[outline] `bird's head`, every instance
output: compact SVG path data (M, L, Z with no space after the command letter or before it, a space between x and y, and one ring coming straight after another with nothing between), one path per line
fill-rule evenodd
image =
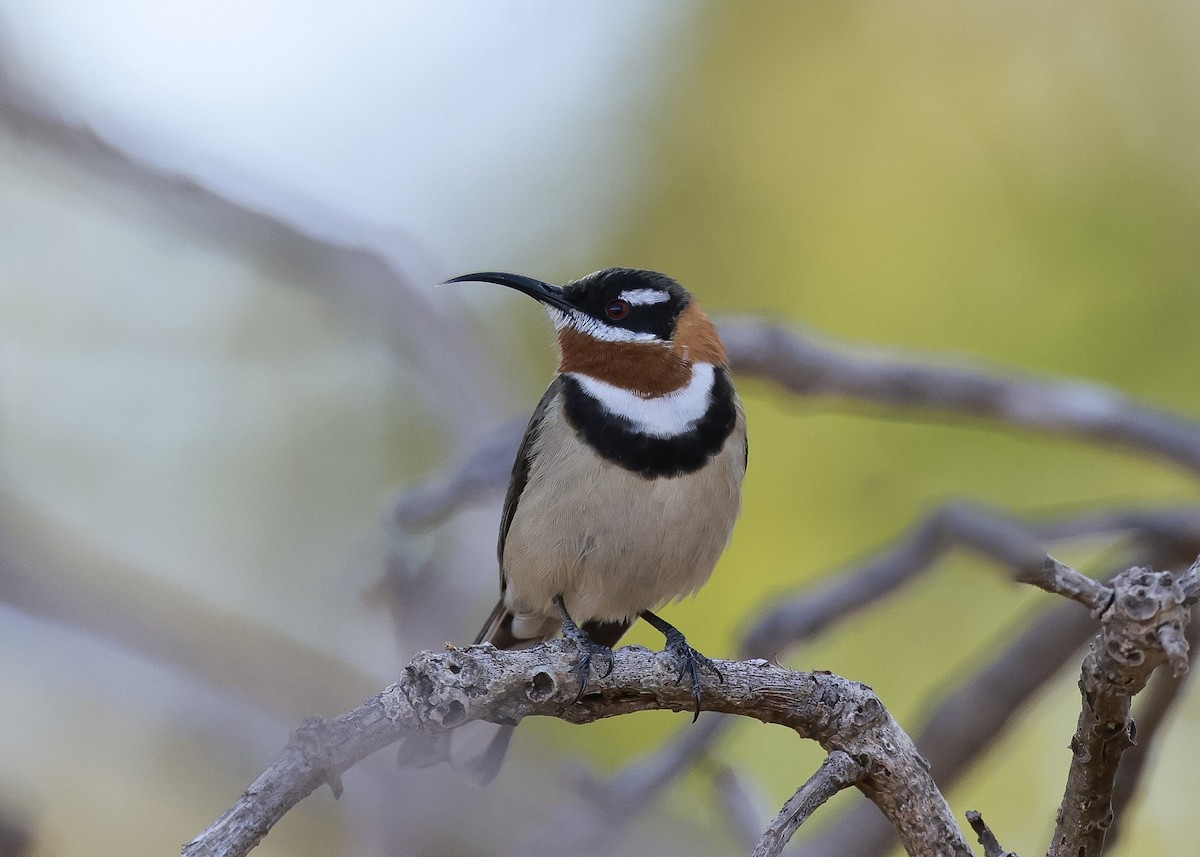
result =
M723 367L728 359L716 329L685 288L669 276L653 271L625 268L609 268L588 275L561 287L520 275L496 272L480 272L453 278L448 283L476 281L494 283L521 291L542 303L557 330L560 358L559 371L585 374L649 397L674 391L690 382L693 364L704 362Z

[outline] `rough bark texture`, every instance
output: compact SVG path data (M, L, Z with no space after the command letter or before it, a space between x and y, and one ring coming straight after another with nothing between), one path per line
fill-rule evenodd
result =
M1056 829L1048 853L1049 857L1098 857L1103 848L1105 836L1113 820L1112 800L1119 762L1136 737L1135 725L1129 715L1131 698L1143 689L1155 668L1169 661L1177 677L1188 669L1188 647L1183 633L1190 615L1186 605L1195 598L1196 566L1181 580L1170 573L1133 567L1114 578L1112 603L1101 615L1101 630L1084 660L1079 684L1084 703L1071 744L1073 757L1062 802L1056 817Z
M475 720L512 724L530 715L553 716L576 724L652 708L688 712L693 704L690 688L677 682L677 670L668 657L633 646L617 650L613 673L588 685L592 691L576 704L577 684L571 673L576 654L572 644L558 640L527 651L502 651L488 645L419 654L407 668L402 680L347 714L327 721L311 720L297 730L282 757L258 778L228 812L182 850L185 857L247 854L288 809L325 782L339 789L338 775L364 756L419 729L436 736ZM792 672L759 660L717 663L725 681L704 685L704 708L786 726L830 751L840 751L862 768L856 784L896 828L909 854L930 857L971 855L968 844L912 742L868 687L833 674Z

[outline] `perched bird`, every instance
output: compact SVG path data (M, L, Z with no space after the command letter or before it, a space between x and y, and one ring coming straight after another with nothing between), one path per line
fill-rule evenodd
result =
M499 532L500 599L476 640L505 648L528 646L561 633L579 646L578 675L582 697L594 658L612 670L612 647L639 616L661 632L682 676L691 678L698 716L701 697L699 668L713 666L675 628L651 611L695 591L705 583L729 541L739 509L747 456L746 417L728 371L726 352L715 327L682 285L661 272L610 267L560 287L515 274L487 272L464 275L447 282L483 281L513 288L541 302L557 330L559 371L533 413L514 464Z

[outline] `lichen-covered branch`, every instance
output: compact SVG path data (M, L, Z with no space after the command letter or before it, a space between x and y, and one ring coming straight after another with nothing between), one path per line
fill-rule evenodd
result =
M1189 618L1188 605L1196 599L1198 562L1183 577L1134 567L1114 577L1112 605L1101 614L1101 629L1084 660L1080 682L1083 705L1071 746L1072 761L1048 857L1098 857L1113 819L1112 800L1120 758L1135 740L1135 726L1129 715L1131 698L1144 688L1155 668L1169 662L1177 676L1188 668L1188 646L1183 633Z
M969 676L940 701L915 740L920 752L929 762L941 788L949 789L981 754L999 738L1024 704L1053 678L1072 653L1077 651L1095 631L1096 620L1074 604L1064 604L1040 617L977 672ZM833 857L844 854L866 857L888 854L895 849L895 834L871 807L860 802L797 852L805 857Z
M980 813L976 811L967 811L967 818L972 830L976 833L981 845L983 845L985 857L1017 857L1012 852L1008 852L1002 847L997 838L984 821Z
M1173 676L1159 669L1152 678L1147 688L1139 696L1132 716L1137 725L1137 743L1123 755L1113 794L1113 806L1114 822L1106 837L1106 847L1110 849L1118 841L1125 826L1123 822L1132 804L1139 795L1139 788L1147 771L1150 758L1162 751L1159 739L1172 711L1185 696L1194 671L1184 676ZM1197 614L1197 609L1194 605L1186 636L1194 659L1196 650L1200 643L1200 618Z
M478 719L511 725L528 716L552 716L577 724L648 709L691 710L691 689L677 682L676 666L662 654L631 646L617 650L612 674L592 680L587 697L575 703L578 686L572 673L576 652L569 642L557 640L526 651L502 651L487 645L418 654L399 682L340 718L309 721L295 733L285 752L216 823L183 848L184 857L239 857L253 848L286 811L325 782L340 789L339 775L358 760L420 728L437 735ZM894 826L910 855L967 857L972 852L913 743L868 687L833 674L793 672L760 660L717 662L725 681L704 686L704 708L786 726L831 752L840 751L862 768L856 784Z
M1028 563L1014 565L1016 579L1081 603L1092 612L1091 618L1076 607L1065 605L1040 618L1005 651L942 701L917 740L920 751L931 763L943 789L953 783L973 758L1002 732L1004 725L1026 699L1050 678L1069 654L1093 635L1102 609L1112 603L1114 588L1079 573L1050 558L1045 558L1036 574L1021 573L1033 567ZM857 806L800 851L807 857L821 857L845 853L880 855L894 848L894 834L869 807ZM1160 524L1192 548L1195 537L1191 515L1113 514L1100 518L1071 520L1038 528L1038 533L1065 535L1123 530L1160 532ZM1191 603L1200 587L1200 561L1178 580L1185 605Z

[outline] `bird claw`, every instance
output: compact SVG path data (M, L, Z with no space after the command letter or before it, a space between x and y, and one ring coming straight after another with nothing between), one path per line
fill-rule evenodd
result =
M697 721L701 709L702 691L700 676L701 668L713 672L722 684L725 680L720 671L712 661L690 646L682 633L672 625L650 611L643 611L639 616L665 635L666 644L663 652L671 656L677 668L676 684L680 684L686 674L690 677L694 702L693 724Z
M605 678L611 674L614 668L614 656L610 647L594 643L582 629L576 629L578 633L571 633L565 629L563 634L574 643L579 651L579 655L571 671L577 678L579 682L579 689L574 702L578 702L584 695L589 685L591 669L593 658L598 658L604 661L604 672L598 677Z
M571 640L580 652L571 672L579 679L579 690L574 701L579 702L588 688L593 657L600 657L605 663L605 669L599 678L607 678L613 671L615 664L613 652L610 647L593 642L588 634L573 621L567 612L561 596L555 599L555 603L559 610L562 621L562 633L565 638Z
M664 650L674 660L677 670L676 685L681 684L685 675L690 677L694 702L693 724L697 720L701 709L702 693L702 685L700 675L701 669L711 671L717 678L719 682L724 683L724 676L713 662L688 644L682 633L676 631L667 634L667 641Z

